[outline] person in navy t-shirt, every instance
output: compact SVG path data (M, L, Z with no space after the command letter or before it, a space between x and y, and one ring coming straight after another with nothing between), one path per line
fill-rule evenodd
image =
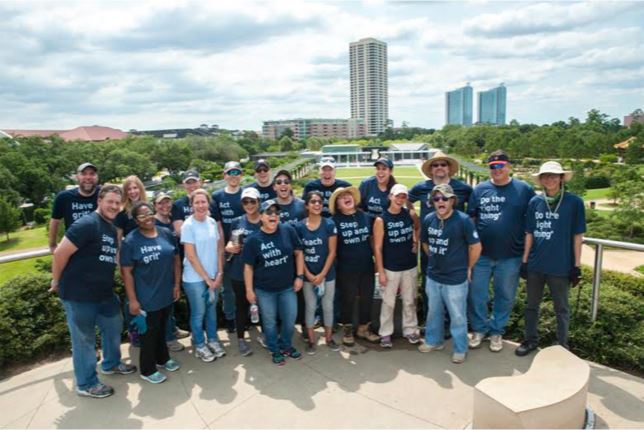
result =
M374 165L376 169L375 175L365 179L360 184L359 189L361 197L361 209L366 212L374 216L380 215L387 207L389 203L389 193L396 181L392 173L394 165L392 161L383 157L375 161Z
M192 192L201 187L202 183L199 173L193 170L184 172L182 184L186 192L185 196L179 198L172 204L171 217L175 233L176 233L179 238L181 233L181 228L186 218L188 218L192 213L192 209L189 196Z
M407 187L402 184L396 184L391 189L389 196L390 204L374 221L374 251L382 299L379 334L381 338L380 343L382 347L389 348L393 346L391 337L394 331L394 325L393 320L397 294L399 290L403 305L402 316L403 335L410 343L415 344L419 342L418 323L416 311L417 275L417 246L418 230L414 218L406 207L408 192Z
M435 210L424 219L421 230L421 241L423 250L428 256L426 291L429 300L424 343L418 347L422 353L443 349L444 345L444 307L448 310L450 317L450 330L453 341L452 363L462 363L465 359L468 347L467 328L467 306L468 284L472 279L473 268L481 253L481 246L478 234L468 216L462 212L454 209L457 198L452 188L447 184L441 184L434 187L431 196Z
M569 305L568 300L570 285L576 286L581 277L581 255L583 235L586 230L584 205L582 199L575 195L565 191L564 183L571 179L572 172L564 170L558 162L548 161L541 166L539 171L535 176L544 189L544 194L533 197L530 201L526 216L526 231L522 270L527 278L526 287L527 297L525 309L525 339L515 351L518 356L526 355L537 347L539 310L543 295L544 285L548 285L553 302L557 321L557 340L559 345L568 348Z
M294 196L292 188L292 176L288 170L279 170L273 180L273 187L277 196L275 200L280 207L280 222L294 226L296 224L306 216L304 204L304 201Z
M96 166L91 163L83 163L77 168L76 180L78 184L78 188L63 191L58 194L54 200L48 233L49 247L52 254L57 246L58 231L62 219L66 231L76 221L85 215L91 213L97 209L97 198L99 189L98 182L98 175Z
M137 367L121 362L120 344L123 320L121 314L119 301L114 292L114 272L118 245L116 230L112 223L120 209L122 194L121 189L114 185L106 185L99 191L96 211L82 217L70 226L63 239L54 252L52 264L51 292L58 291L64 307L72 344L72 355L77 395L102 399L113 394L113 388L101 383L97 377L95 348L96 326L100 328L103 351L103 360L101 364L101 372L107 374L126 374L135 372Z
M525 216L530 199L535 195L533 188L523 181L510 177L511 167L510 159L505 152L499 150L492 153L487 159L491 179L478 184L474 189L468 203L467 212L474 220L482 245L482 254L475 267L469 297L469 305L470 321L473 332L469 344L470 348L478 348L486 337L490 336L489 349L493 352L499 352L503 347L502 337L514 304L519 281L519 272L523 250L525 233ZM489 285L493 277L493 298L492 313L488 316L489 296Z
M274 191L273 183L271 179L271 171L270 166L266 160L262 159L256 161L254 167L256 181L243 188L253 187L259 191L260 199L262 202L270 199L275 199L277 196L275 189Z
M340 179L336 179L335 163L330 160L325 160L320 165L319 171L320 177L319 179L311 180L305 186L302 195L302 199L307 195L309 191L316 190L320 191L323 194L324 204L322 215L325 217L330 217L331 215L329 211L329 200L331 196L336 189L341 187L345 188L352 185L348 182Z
M120 264L128 302L128 311L132 316L143 315L148 329L140 335L141 346L140 351L140 369L142 379L152 383L159 383L165 380L166 376L157 370L157 366L162 366L168 371L177 371L180 365L170 357L165 340L166 329L173 302L179 299L180 295L181 265L176 238L166 227L156 227L153 208L148 202L139 201L134 203L131 209L132 218L136 220L138 227L127 235L121 244L120 255Z
M275 200L267 200L261 204L261 229L250 236L244 245L242 256L244 264L244 276L247 298L250 303L258 303L262 321L262 327L267 345L272 354L273 363L282 366L285 362L285 357L300 359L302 354L291 345L297 311L296 292L302 288L304 276L304 262L301 243L293 227L279 223L279 206ZM279 334L277 324L278 319L281 320Z

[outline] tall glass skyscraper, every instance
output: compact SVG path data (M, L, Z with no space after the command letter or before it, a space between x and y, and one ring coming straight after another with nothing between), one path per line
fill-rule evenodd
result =
M473 110L473 90L469 83L466 86L453 91L445 92L445 104L446 124L455 124L468 126L472 126Z
M478 123L484 123L502 125L506 124L506 89L503 83L497 87L486 91L478 92Z

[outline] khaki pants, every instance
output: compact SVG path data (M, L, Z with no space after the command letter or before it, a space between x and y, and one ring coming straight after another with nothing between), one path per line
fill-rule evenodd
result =
M379 336L389 336L393 334L394 328L394 311L398 289L400 289L403 307L402 312L402 321L403 335L406 336L418 333L418 325L416 309L417 275L417 267L408 270L396 272L384 269L387 277L387 284L384 289L381 289L382 303L380 317L380 323Z

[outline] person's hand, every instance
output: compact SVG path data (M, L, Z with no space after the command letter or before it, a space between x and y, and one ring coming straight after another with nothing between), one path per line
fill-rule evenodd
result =
M385 289L387 284L387 277L384 271L384 270L378 274L379 286L381 289Z
M241 246L242 245L238 244L235 245L230 243L226 245L225 250L227 252L233 254L239 254L241 251Z
M128 305L129 311L130 314L134 316L138 315L141 311L140 303L139 302L135 300L131 300Z
M211 290L214 290L219 287L218 286L216 279L220 278L218 275L215 279L209 278L206 281L207 288Z
M320 275L322 274L317 274L310 279L310 281L313 285L317 285L321 284L324 280L324 278Z
M48 290L49 293L57 293L59 290L59 281L52 279L50 283L50 287Z
M57 244L56 244L51 245L50 243L49 247L51 254L53 254L57 248Z
M581 269L579 266L575 266L571 268L569 276L569 279L572 287L575 287L580 283L582 274Z
M298 277L298 278L295 279L294 284L294 291L297 292L301 289L302 289L303 284L303 280Z
M528 266L527 262L522 262L520 266L520 270L519 273L521 278L525 280L527 280L528 274Z
M472 268L468 268L467 271L467 279L470 284L472 281L472 272L473 272Z
M412 246L412 253L417 254L418 250L418 243L417 241L413 241Z
M180 285L179 287L178 285L173 288L173 301L177 302L180 298Z
M247 301L252 304L255 303L257 299L255 294L254 291L250 290L247 290L246 295Z

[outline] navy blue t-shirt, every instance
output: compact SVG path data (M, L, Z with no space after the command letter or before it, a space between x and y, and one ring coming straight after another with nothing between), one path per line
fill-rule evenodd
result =
M242 234L240 243L244 244L253 233L259 231L261 224L261 220L256 223L251 223L248 219L246 215L243 215L235 219L231 224L231 231L240 230ZM229 267L231 280L243 281L244 279L243 275L244 267L242 259L243 248L241 254L232 254Z
M299 221L305 218L306 214L304 202L300 199L294 197L291 203L285 205L277 203L281 209L280 216L280 222L289 224L294 225Z
M584 201L576 195L565 192L560 205L556 212L551 212L543 196L535 196L530 200L526 217L526 231L532 234L534 239L529 255L527 270L557 276L568 276L574 264L574 236L586 232Z
M327 217L331 216L328 206L329 198L337 188L344 187L348 187L352 185L348 182L340 179L336 179L332 185L327 187L323 185L320 179L316 179L308 182L305 186L302 195L302 199L304 199L307 193L313 190L319 191L322 193L323 203L322 216Z
M525 217L529 201L535 196L534 190L526 183L517 179L512 179L507 185L497 186L488 180L479 184L475 187L468 203L467 213L475 219L476 227L481 239L482 247L482 255L494 259L501 259L517 257L522 255L525 235Z
M470 218L463 212L455 210L449 218L443 221L434 213L429 214L423 221L421 231L421 243L429 243L428 265L426 271L428 277L433 280L442 284L453 285L461 284L467 280L467 274L469 245L481 242Z
M253 280L254 288L273 292L280 291L293 287L295 276L295 263L294 250L302 250L301 243L293 227L288 225L278 224L277 230L270 234L260 230L250 236L245 243L242 254L243 262L253 267Z
M379 216L383 219L384 235L383 243L382 247L384 268L391 271L402 271L411 269L417 266L417 254L413 251L414 247L413 242L413 220L406 208L403 208L399 214L393 214L386 210Z
M169 229L173 234L174 235L175 234L174 227L174 226L171 220L171 222L166 224L159 220L160 219L155 218L155 225L159 227L163 227Z
M420 200L420 219L423 221L427 214L434 212L433 202L428 201L428 197L435 185L434 181L430 179L423 181L421 181L414 185L409 192L409 201L413 203ZM465 205L468 201L472 192L472 187L465 183L455 179L450 179L449 184L452 188L458 199L458 203L453 208L465 212Z
M189 197L187 194L174 202L172 206L171 213L171 218L173 222L179 220L183 221L187 218L192 214L192 208L190 204Z
M111 222L105 220L96 212L92 212L72 224L64 235L79 249L70 258L61 276L59 294L62 299L67 300L86 302L97 302L113 297L113 288L114 270L116 266L117 240L116 229Z
M244 187L245 188L251 187L258 190L260 195L260 203L267 200L272 199L276 199L277 195L276 191L273 189L273 185L271 184L265 187L261 186L256 182L254 182Z
M363 180L360 184L359 188L361 199L360 207L366 212L374 216L380 215L389 205L389 189L383 191L379 188L377 180L375 176L373 176Z
M370 238L373 233L373 217L361 211L358 211L351 215L345 215L338 212L332 217L338 231L337 254L337 271L344 272L364 273L369 272L374 273L373 254L370 242Z
M126 210L122 210L122 211L118 213L114 221L114 226L123 230L123 238L132 231L138 227L135 220L131 217L129 215Z
M78 188L62 191L58 193L54 201L53 205L51 218L64 220L65 229L69 229L72 224L83 216L93 212L97 209L97 201L100 188L98 186L96 190L91 196L85 197L80 194Z
M158 227L156 238L149 238L143 235L138 228L128 234L121 245L120 254L120 266L125 267L132 267L134 279L136 296L143 310L148 311L156 311L164 308L173 303L174 272L174 259L178 252L178 247L174 235L166 228Z
M233 220L238 217L244 214L241 202L241 195L242 191L241 187L236 193L227 193L224 188L216 191L212 194L212 199L210 207L211 216L217 221L221 221L225 243L227 243L230 237L231 228L230 227Z
M329 238L337 235L337 229L332 219L322 218L319 227L312 231L307 227L305 221L298 222L295 226L296 231L302 243L305 263L308 271L315 275L319 274L323 269L329 254ZM335 279L335 261L330 268L325 278L327 282Z

